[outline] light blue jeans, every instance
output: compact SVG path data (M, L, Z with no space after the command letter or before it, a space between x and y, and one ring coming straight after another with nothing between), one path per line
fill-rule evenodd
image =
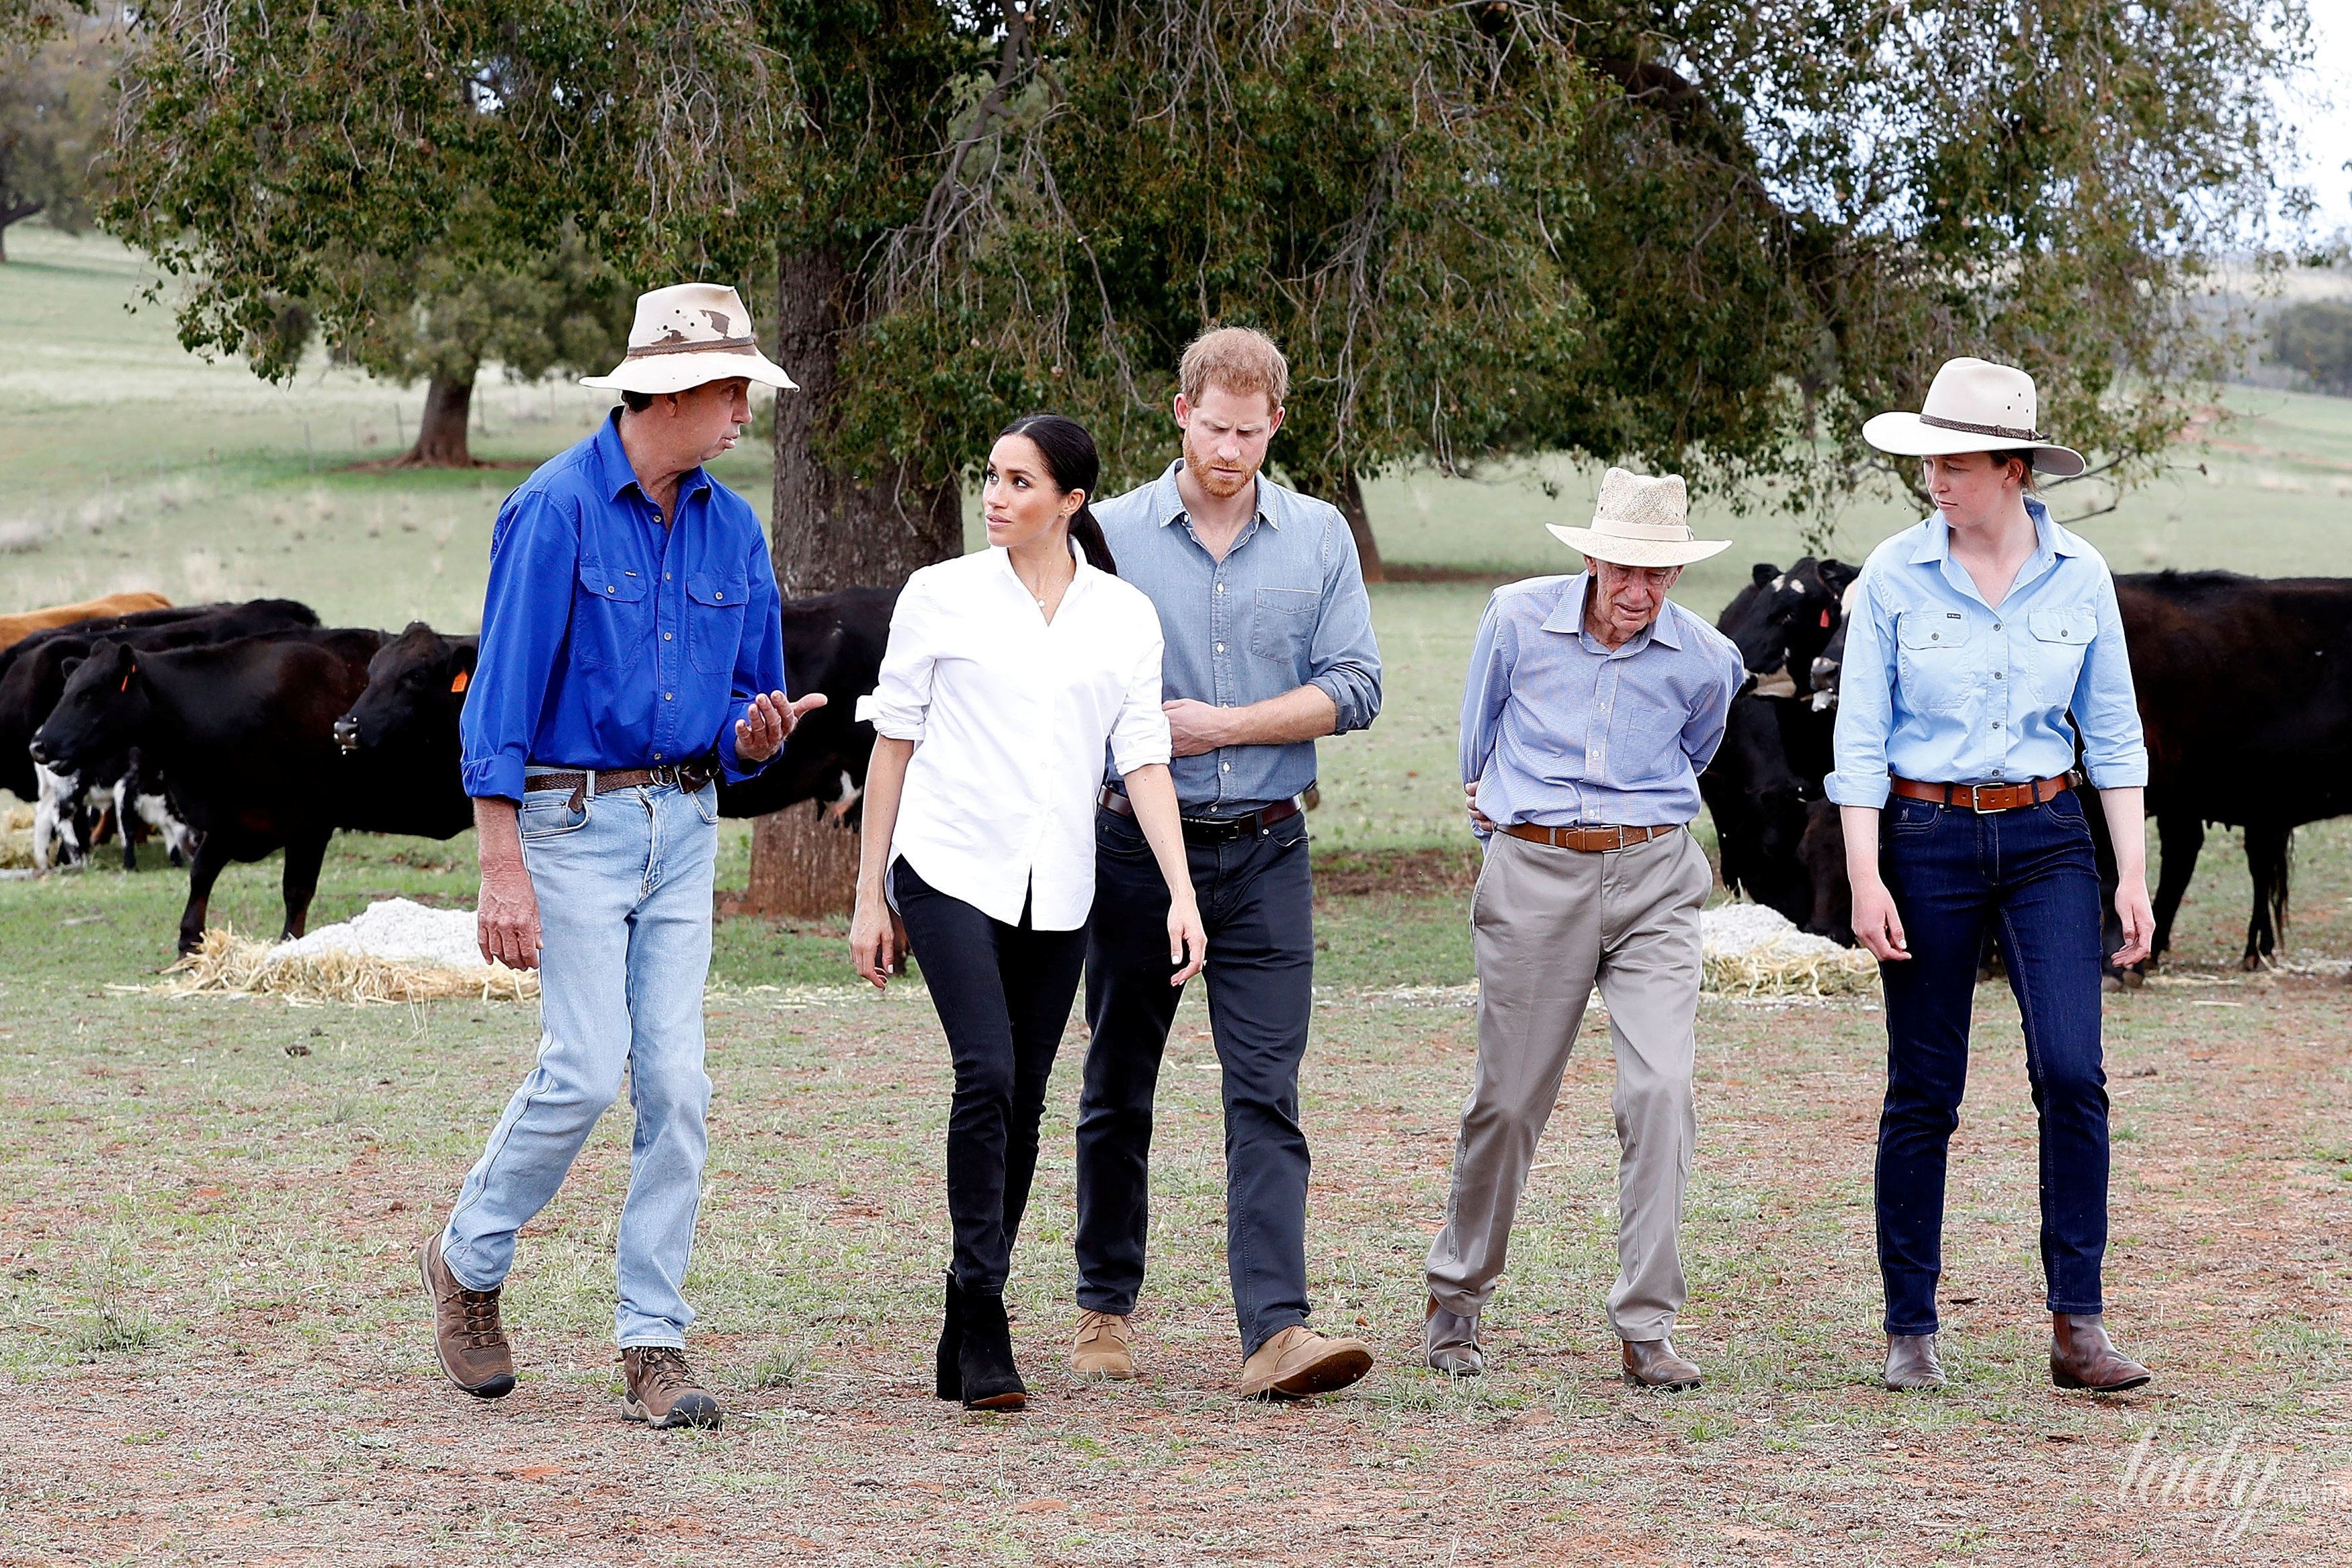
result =
M617 1237L618 1344L680 1346L694 1314L681 1294L696 1228L711 1084L704 1070L703 992L710 952L717 809L715 787L689 796L669 786L652 786L593 797L575 813L564 790L531 790L520 807L521 848L540 908L542 1035L535 1064L509 1103L462 1188L443 1236L444 1256L455 1278L472 1290L497 1289L511 1268L516 1233L552 1198L601 1113L617 1098L625 1068L635 1121L630 1181Z

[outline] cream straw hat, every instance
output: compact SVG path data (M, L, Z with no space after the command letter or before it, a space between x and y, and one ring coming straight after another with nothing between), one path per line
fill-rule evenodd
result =
M1867 421L1862 432L1866 442L1882 451L1916 457L1986 451L2031 450L2033 469L2063 479L2082 475L2087 465L2080 453L2052 442L2037 429L2038 396L2033 380L2025 371L1965 356L1944 362L1930 386L1921 413L1887 412Z
M1686 486L1681 476L1644 476L1613 466L1606 472L1598 498L1593 526L1589 528L1546 525L1559 540L1593 558L1633 568L1676 567L1709 558L1729 548L1731 540L1698 540L1688 525Z
M761 353L754 338L751 315L737 291L730 287L698 283L667 287L639 296L625 361L608 375L581 378L583 386L654 394L679 392L709 382L741 377L778 389L796 389L797 383Z

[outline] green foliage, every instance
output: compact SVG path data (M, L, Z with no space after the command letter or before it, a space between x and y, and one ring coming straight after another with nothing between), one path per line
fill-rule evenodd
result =
M2352 394L2352 304L2330 300L2302 302L2280 311L2272 324L2270 360L2302 373L2315 389L2336 395Z
M0 39L14 39L14 46L0 49L0 227L39 212L52 226L68 233L79 233L90 218L87 168L106 141L113 108L112 65L121 37L111 24L72 14L39 11L16 20L0 11Z

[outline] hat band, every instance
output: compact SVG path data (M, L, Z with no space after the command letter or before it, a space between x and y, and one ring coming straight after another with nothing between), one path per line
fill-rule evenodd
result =
M1696 536L1687 523L1655 523L1640 521L1606 513L1597 515L1591 531L1600 537L1652 542L1680 543L1692 542Z
M758 353L755 337L747 336L708 340L685 340L629 347L625 357L631 360L681 353L700 352Z
M1938 428L2032 443L2042 443L2048 439L2044 434L2031 429L1952 420L1922 413L1916 416L1922 423Z

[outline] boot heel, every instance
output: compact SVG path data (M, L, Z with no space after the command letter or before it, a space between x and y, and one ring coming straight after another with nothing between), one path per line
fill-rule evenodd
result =
M961 1365L963 1334L963 1317L961 1295L951 1270L946 1275L942 1326L935 1357L935 1396L942 1400L961 1401L963 1388Z

